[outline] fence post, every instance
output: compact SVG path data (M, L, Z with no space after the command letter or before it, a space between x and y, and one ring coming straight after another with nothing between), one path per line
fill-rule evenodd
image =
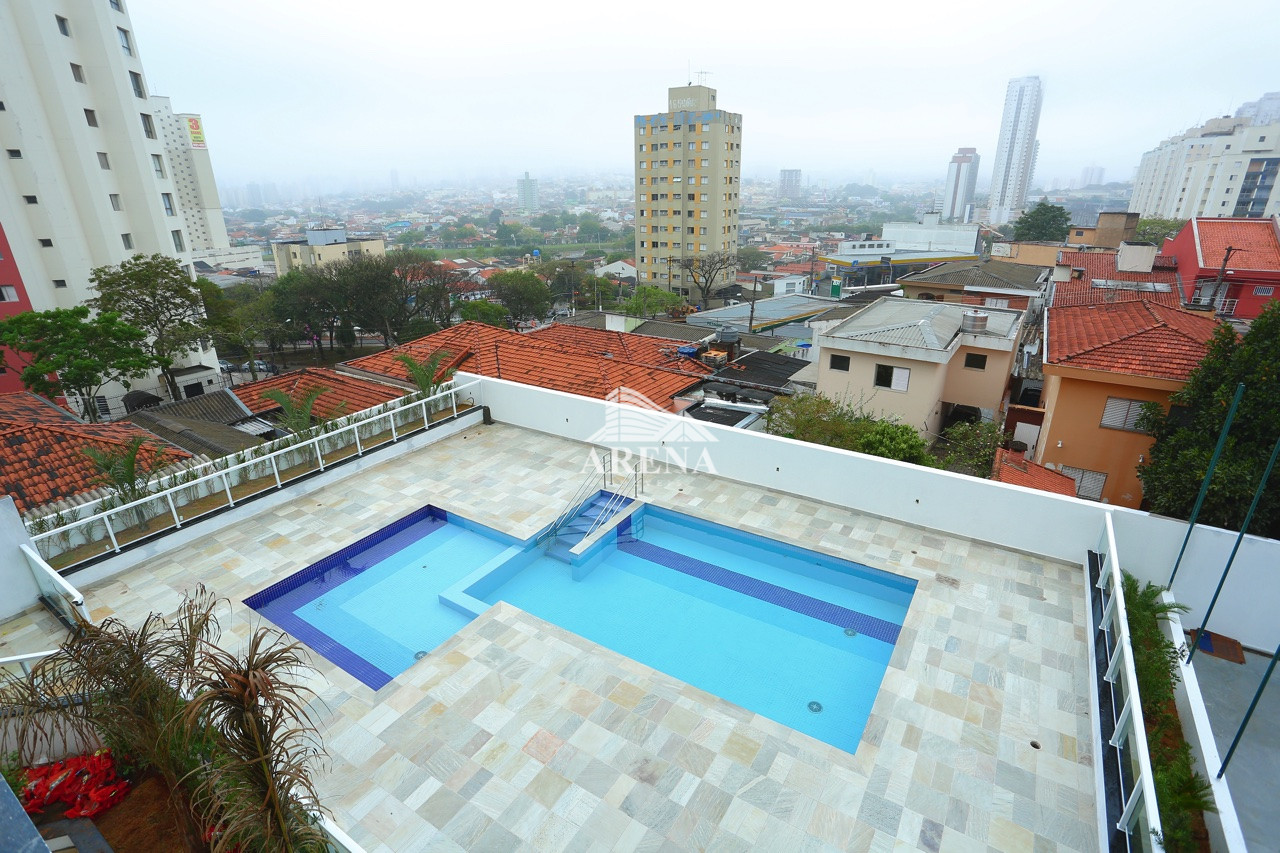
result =
M398 436L395 423L395 413L400 410L398 408L387 413L389 421L393 444L398 441Z
M177 512L175 503L174 503L171 491L166 491L166 497L169 505L175 522L175 526L179 528L181 527L181 520Z
M104 524L110 541L114 551L118 553L121 550L111 525L112 513L107 513L104 517Z
M421 404L422 408L422 415L424 422L424 431L428 429L430 425L429 416L429 409L427 401L424 399Z
M319 440L315 439L312 447L315 449L320 471L324 471L324 465L322 453Z
M358 424L353 426L353 431L355 442L357 449L357 455L362 456L363 452L359 436L359 428Z
M226 471L220 472L220 473L220 474L229 503L229 507L235 505L230 483Z
M273 453L268 457L271 464L272 469L277 488L278 489L282 488L282 484L276 460L276 455Z

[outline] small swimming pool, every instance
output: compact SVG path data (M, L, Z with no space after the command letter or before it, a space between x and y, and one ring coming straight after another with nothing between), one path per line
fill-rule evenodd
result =
M504 601L619 653L774 720L850 752L856 749L914 591L915 581L646 504L584 553L572 555L570 562L547 554L533 541L522 541L429 506L249 598L246 603L373 689L379 689L493 603Z

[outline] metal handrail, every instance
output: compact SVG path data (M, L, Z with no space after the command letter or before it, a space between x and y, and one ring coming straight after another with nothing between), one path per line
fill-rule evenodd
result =
M613 491L583 538L588 538L620 511L626 503L635 499L640 473L638 469L633 471L619 489Z
M37 663L42 660L56 653L59 649L51 649L38 652L10 656L4 657L0 657L0 669L15 665L19 666L25 675L29 675L32 669L31 664Z
M44 561L40 554L32 547L24 543L19 546L37 583L37 587L43 589L42 578L53 586L74 608L77 614L87 622L91 621L83 596L76 588Z
M582 481L574 495L565 506L552 524L538 536L536 543L541 544L553 538L566 523L571 519L593 490L598 491L603 487L603 482L597 480L597 475L593 473Z

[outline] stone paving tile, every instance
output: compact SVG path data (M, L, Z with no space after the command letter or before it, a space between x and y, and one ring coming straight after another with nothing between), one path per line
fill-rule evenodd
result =
M1096 850L1097 842L1084 618L1084 578L1079 568L709 475L668 470L646 475L646 498L653 503L903 575L919 583L857 752L844 753L500 603L377 693L317 656L314 707L331 757L318 782L336 821L369 850L942 850ZM94 618L116 615L135 623L151 610L173 612L184 591L201 581L232 602L222 624L227 641L246 637L261 620L240 603L245 597L429 502L524 539L548 524L581 483L586 446L502 424L474 429L402 456L128 570L83 592ZM11 654L51 647L60 633L45 613L32 611L0 627L0 652Z

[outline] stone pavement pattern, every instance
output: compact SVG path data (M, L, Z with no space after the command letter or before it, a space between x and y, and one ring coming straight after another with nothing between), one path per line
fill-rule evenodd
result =
M370 851L451 850L769 850L1092 851L1097 845L1082 571L1072 566L712 476L666 471L645 478L648 501L910 577L919 584L860 745L852 756L591 643L507 605L497 605L377 693L317 656L314 706L331 760L319 782L335 821ZM84 593L95 618L173 611L185 590L201 581L231 601L223 633L244 638L258 620L242 599L427 502L525 538L550 522L584 477L586 446L553 436L497 424L478 428L406 455L134 568ZM19 619L3 629L37 647L50 641Z

